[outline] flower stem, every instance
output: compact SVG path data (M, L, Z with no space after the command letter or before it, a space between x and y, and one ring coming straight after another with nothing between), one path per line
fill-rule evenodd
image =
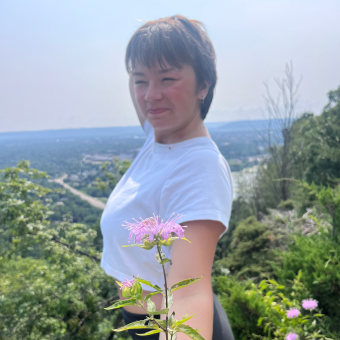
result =
M165 285L164 283L165 289L165 296L166 306L164 307L168 308L168 293L167 282L165 270L164 264L162 264L164 279ZM166 332L165 330L166 336L166 340L168 340L168 311L166 314ZM161 246L157 246L158 251L160 259L162 260L161 251Z
M145 307L144 309L144 305L141 303L142 302L138 300L139 304L140 302L140 307L142 307L149 317L152 317L154 322L158 325L158 327L164 331L165 333L165 329L159 324L155 318L154 319L152 314L149 314L149 313Z

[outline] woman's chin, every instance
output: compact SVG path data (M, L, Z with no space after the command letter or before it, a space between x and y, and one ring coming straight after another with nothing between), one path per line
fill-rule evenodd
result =
M159 120L149 120L150 125L152 126L154 130L163 131L171 129L171 125L170 123Z

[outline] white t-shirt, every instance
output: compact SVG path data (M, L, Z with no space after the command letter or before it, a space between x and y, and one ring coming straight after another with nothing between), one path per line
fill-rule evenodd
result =
M114 189L109 198L101 220L101 227L104 243L101 265L108 274L121 281L138 276L162 287L164 283L162 268L155 259L155 248L151 250L145 250L138 247L121 247L128 244L129 230L123 227L124 222L133 222L134 218L138 220L157 215L166 221L173 213L184 215L177 223L198 220L212 220L222 222L227 229L230 216L233 194L233 186L229 166L213 141L207 137L200 137L173 144L160 144L155 142L153 128L146 120L144 127L147 138L144 145L128 170ZM162 247L167 258L171 258L171 247ZM143 289L152 291L152 288L143 285ZM169 268L167 263L166 270Z

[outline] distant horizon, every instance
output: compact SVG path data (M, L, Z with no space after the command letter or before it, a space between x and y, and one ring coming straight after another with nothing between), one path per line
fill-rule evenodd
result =
M101 129L122 128L133 128L138 127L142 128L140 124L136 124L138 125L127 125L105 126L83 127L66 128L56 129L51 129L29 130L21 130L5 131L1 131L0 129L0 135L3 134L27 133L56 131L61 131L82 130ZM225 124L233 123L246 122L263 122L268 120L270 119L244 119L244 120L222 121L214 122L210 122L204 121L204 124L212 126L212 125Z

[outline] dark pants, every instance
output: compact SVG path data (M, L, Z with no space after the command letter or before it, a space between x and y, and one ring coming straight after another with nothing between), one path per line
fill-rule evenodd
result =
M227 316L216 295L213 293L214 312L213 323L213 340L234 340L234 339L230 325ZM122 314L125 324L128 324L132 322L137 321L144 320L147 316L144 314L137 314L128 312L122 307ZM139 334L152 330L150 329L148 330L130 330L128 331L133 340L141 339L150 340L159 340L159 334L142 337L135 334L139 333ZM159 317L160 316L154 316Z

